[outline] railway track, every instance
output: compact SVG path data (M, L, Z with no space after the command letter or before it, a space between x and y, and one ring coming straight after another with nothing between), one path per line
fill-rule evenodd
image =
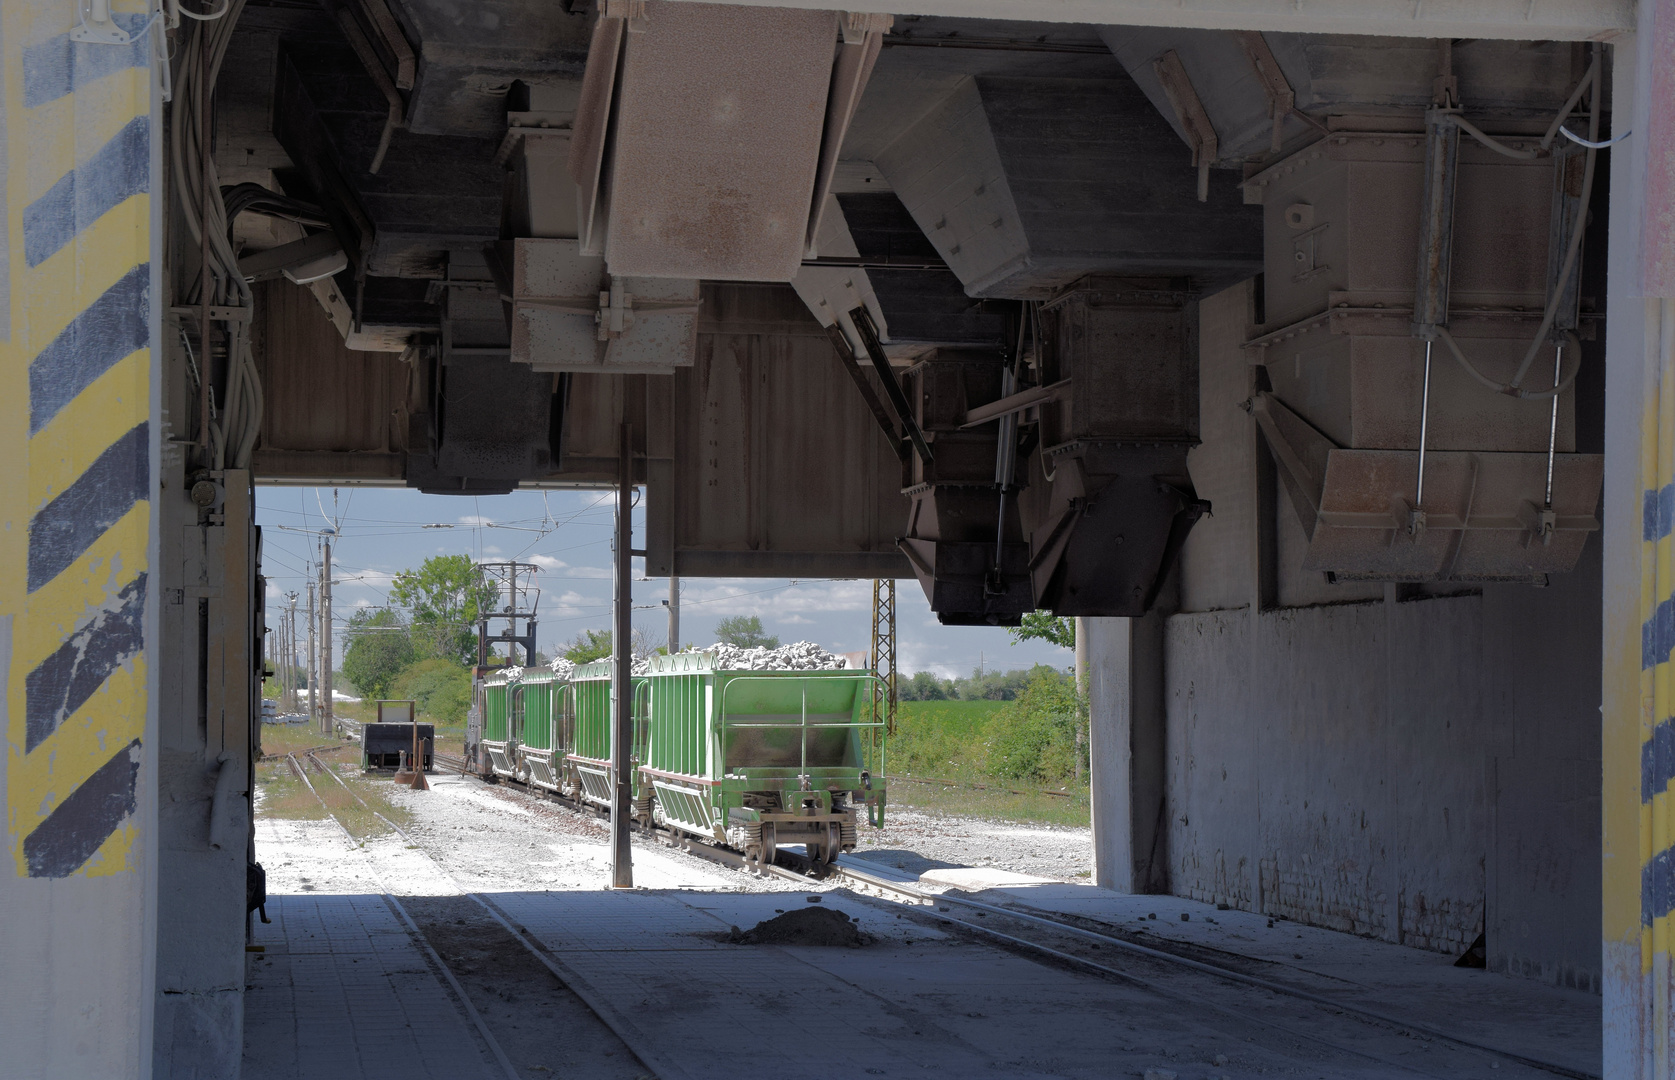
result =
M1062 938L1120 952L1233 984L1297 1000L1383 1029L1443 1042L1462 1050L1574 1080L1599 1080L1599 1075L1541 1059L1342 1000L1077 925L1068 919L924 890L857 865L853 857L843 856L834 864L817 864L790 851L780 850L773 865L752 868L741 854L710 845L662 826L637 830L665 845L733 869L766 874L805 884L812 880L842 886L859 895L917 909L916 915L964 932L989 939L1013 951L1159 994L1198 1009L1209 1008L1244 1026L1249 1020L1232 1010L1212 1005L1122 969L1039 939ZM1301 1040L1418 1075L1437 1075L1298 1028L1271 1022L1267 1025ZM606 811L505 777L494 781L542 802L559 804L597 820L609 817ZM463 758L438 753L435 760L468 777ZM1001 919L1011 923L1012 934L978 919Z
M1078 945L1128 954L1144 965L1159 965L1307 1003L1333 1016L1391 1033L1415 1036L1548 1074L1583 1080L1599 1080L1596 1074L1550 1062L1334 998L1081 926L1065 918L926 890L858 865L853 857L842 857L836 864L818 864L783 848L772 866L751 866L740 853L710 845L664 826L636 828L643 838L742 872L769 875L806 885L812 880L843 887L862 898L913 909L912 917L928 920L964 935L982 938L1016 954L1141 989L1197 1011L1217 1013L1230 1027L1250 1028L1253 1022L1243 1011L1207 1001L1202 995L1073 951ZM591 1000L557 957L522 933L490 900L462 890L567 986L573 990L650 1066L658 1053L635 1045L604 1003ZM1268 1019L1261 1026L1307 1043L1418 1076L1448 1076L1394 1060L1347 1041L1319 1034L1321 1024L1289 1025ZM560 805L599 823L609 815L603 809L516 781L497 777L495 784L542 803ZM315 755L323 748L297 752L410 844L418 845L411 835L375 810ZM433 758L439 769L469 777L464 758L437 752ZM665 1078L684 1074L677 1063L666 1059L655 1068ZM305 771L293 753L292 764L306 780ZM404 917L413 933L418 928Z
M460 889L460 895L482 908L486 914L590 1009L647 1068L652 1080L689 1080L686 1071L655 1048L638 1045L622 1019L607 1004L597 999L582 981L542 945L534 941L491 900L463 888L438 864L436 868ZM397 897L385 890L380 894L427 956L429 964L444 978L499 1066L510 1080L523 1080L455 974ZM364 809L415 848L421 847L412 835L367 803L341 776L318 758L317 754L328 748L315 748L286 754L293 769L351 845L358 843L310 779L308 770L299 759L299 753L319 775L329 777Z

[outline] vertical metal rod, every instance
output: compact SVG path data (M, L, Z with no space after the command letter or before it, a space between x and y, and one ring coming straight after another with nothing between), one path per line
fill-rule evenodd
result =
M1551 403L1549 445L1547 459L1544 509L1552 510L1553 481L1556 441L1556 426L1560 395L1557 391L1561 369L1563 344L1559 343L1556 348L1554 372L1554 392Z
M1424 499L1425 460L1428 431L1428 402L1433 340L1427 338L1426 342L1421 409L1421 428L1419 442L1418 471L1416 499L1416 508L1422 508Z
M200 21L196 27L199 89L198 146L201 158L199 220L201 245L200 314L200 385L199 390L200 436L206 470L215 467L210 430L210 412L211 378L213 369L210 314L211 285L208 199L211 192L212 163L210 144L210 111L211 93L208 46L209 23ZM205 0L204 11L209 11L209 1Z
M623 423L620 430L618 492L614 550L615 571L613 649L611 768L612 777L611 824L612 843L611 866L611 888L633 889L632 857L630 839L632 767L632 662L630 641L632 632L631 513L632 483L632 449L631 424Z

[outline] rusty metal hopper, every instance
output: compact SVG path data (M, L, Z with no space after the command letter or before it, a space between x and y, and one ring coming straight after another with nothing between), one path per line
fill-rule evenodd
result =
M1547 456L1540 453L1432 450L1426 454L1425 504L1416 507L1419 456L1416 450L1344 449L1335 445L1268 392L1254 397L1251 409L1279 466L1279 473L1309 542L1303 569L1324 571L1347 580L1432 581L1542 581L1546 575L1572 570L1590 533L1600 527L1595 515L1602 485L1603 457L1595 454L1554 454L1551 515L1544 514Z

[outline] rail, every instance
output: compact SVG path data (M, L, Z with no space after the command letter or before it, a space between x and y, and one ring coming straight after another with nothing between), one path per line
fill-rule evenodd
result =
M846 887L858 894L911 905L924 917L990 938L1012 950L1037 956L1216 1013L1243 1023L1249 1020L1237 1011L1182 994L1124 970L956 915L949 909L963 909L975 915L1007 918L1037 929L1073 937L1179 967L1201 974L1300 1000L1386 1027L1409 1031L1573 1080L1600 1080L1596 1074L1533 1058L1515 1051L1449 1033L1435 1027L1292 986L1092 930L1061 919L941 893L932 893L854 865L854 856L841 856L837 863L820 865L780 848L777 864L749 864L741 854L709 845L696 838L662 826L643 829L651 839L719 865L804 884L813 879ZM1428 1073L1306 1030L1267 1022L1290 1035L1419 1076ZM547 792L519 787L527 797L560 803L603 824L603 811Z

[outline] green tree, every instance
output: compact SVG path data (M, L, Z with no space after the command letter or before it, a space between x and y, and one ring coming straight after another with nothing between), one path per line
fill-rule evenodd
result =
M716 637L718 641L741 648L762 647L777 648L780 643L778 637L765 634L760 617L739 615L725 618L718 622L716 628Z
M395 679L415 659L414 647L406 626L397 612L389 609L363 608L355 612L350 619L347 632L348 642L343 661L344 674L364 697L376 699L384 698Z
M395 576L389 595L393 604L407 608L411 613L410 632L416 652L422 656L443 658L468 666L475 663L477 622L481 614L493 610L499 599L496 586L485 579L467 554L433 556L426 559L420 568L405 570Z
M904 701L924 701L945 700L950 697L951 683L936 676L933 672L921 671L898 683L898 699Z
M612 653L612 632L608 630L583 630L572 639L559 646L561 655L573 663L582 664L609 657Z
M470 669L443 658L430 658L418 661L403 671L391 687L392 696L398 699L415 701L418 714L423 718L439 725L454 726L463 724L471 699L472 685Z
M1053 645L1073 649L1075 645L1075 623L1073 618L1056 616L1043 610L1025 614L1021 625L1008 631L1015 643L1031 640L1043 640Z

